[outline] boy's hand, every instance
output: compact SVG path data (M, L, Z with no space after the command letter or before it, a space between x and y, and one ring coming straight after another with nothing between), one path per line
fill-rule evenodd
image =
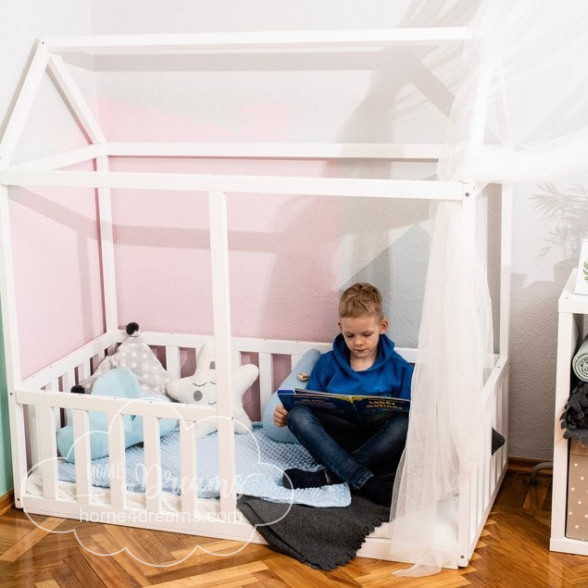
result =
M273 418L274 424L278 427L282 427L286 426L287 422L287 418L288 412L283 405L278 405L275 409L273 414Z

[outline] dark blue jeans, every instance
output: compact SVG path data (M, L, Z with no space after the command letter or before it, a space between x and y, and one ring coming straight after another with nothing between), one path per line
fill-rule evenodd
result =
M377 475L384 478L393 478L399 463L405 445L408 426L408 413L398 413L393 415L381 425L375 428L366 428L360 427L344 419L324 413L314 412L306 406L295 406L289 411L287 421L288 427L300 442L309 452L317 462L324 466L330 480L334 483L345 481L354 489L360 489L370 477Z

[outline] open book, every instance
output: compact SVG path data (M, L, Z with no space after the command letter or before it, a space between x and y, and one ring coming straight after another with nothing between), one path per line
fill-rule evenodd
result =
M410 401L405 399L373 395L348 395L314 391L297 388L293 390L278 390L278 395L282 403L287 410L291 410L294 405L299 404L305 405L318 412L323 412L346 419L361 426L370 426L377 425L389 418L391 414L401 412L408 412L410 407Z

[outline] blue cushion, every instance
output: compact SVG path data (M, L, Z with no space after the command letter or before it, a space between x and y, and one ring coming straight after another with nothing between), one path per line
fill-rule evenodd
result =
M262 422L265 433L273 440L277 442L290 443L297 443L298 441L287 427L277 427L273 422L273 414L275 409L281 402L277 394L274 392L266 404L263 413ZM321 354L317 349L308 349L303 355L290 373L278 388L280 390L292 390L295 388L306 388L307 382L298 380L299 373L310 374Z
M170 402L167 397L159 395L148 395L142 390L137 376L128 368L115 368L102 373L95 381L92 388L92 395L134 399L145 399L150 398ZM91 459L108 456L108 414L104 412L90 411L89 416ZM125 442L125 448L144 441L142 417L134 415L123 415ZM73 428L70 424L57 431L57 447L60 455L64 457L68 462L75 463L74 440ZM160 419L160 434L165 435L177 426L176 419ZM70 417L67 422L72 422Z

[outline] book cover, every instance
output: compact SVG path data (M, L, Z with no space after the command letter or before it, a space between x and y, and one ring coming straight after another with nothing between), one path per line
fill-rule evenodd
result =
M362 426L372 426L377 425L389 418L391 414L401 412L408 412L410 408L410 400L376 395L343 395L297 388L293 390L278 390L278 396L287 410L291 410L294 405L299 404L305 405L318 412L325 412L348 420Z

